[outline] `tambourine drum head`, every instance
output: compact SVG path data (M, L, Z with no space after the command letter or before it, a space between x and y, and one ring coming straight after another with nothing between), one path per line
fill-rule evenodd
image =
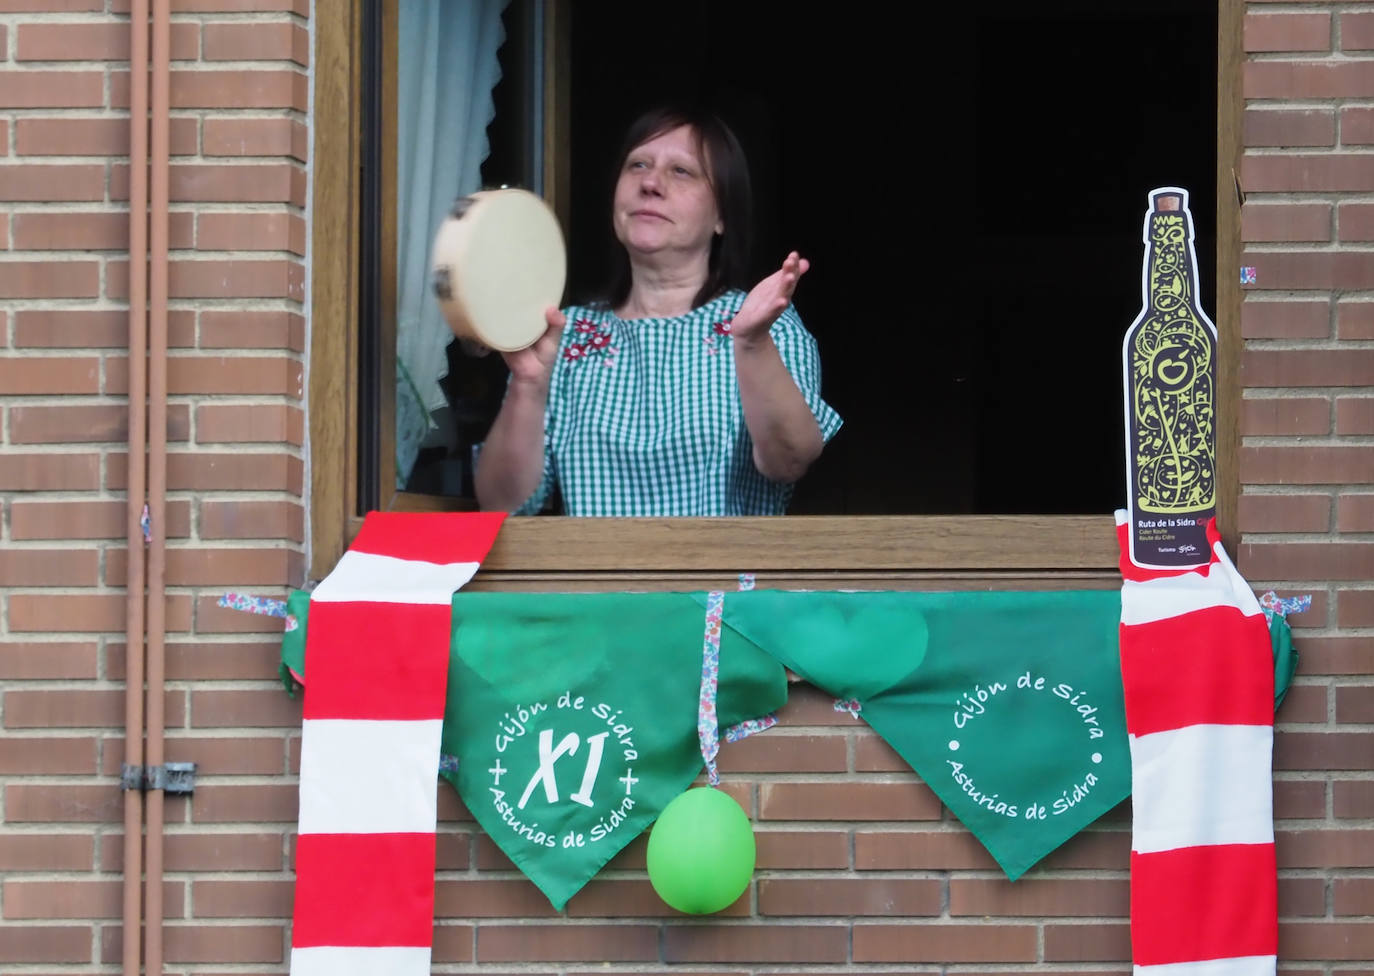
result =
M455 209L462 215L446 217L437 234L434 247L435 289L443 315L456 335L501 351L520 350L535 343L546 331L545 308L558 305L565 284L566 256L561 231L555 216L541 198L525 190L505 189L475 193L459 201Z

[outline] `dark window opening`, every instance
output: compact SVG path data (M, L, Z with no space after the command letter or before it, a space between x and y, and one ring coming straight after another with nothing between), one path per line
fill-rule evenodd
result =
M846 424L799 486L790 511L797 514L1106 513L1123 503L1120 343L1140 304L1141 229L1150 188L1176 184L1190 190L1203 308L1215 308L1216 7L1188 0L976 4L969 12L881 7L881 17L714 0L669 8L622 3L572 4L569 300L585 298L604 275L612 156L628 120L654 102L685 98L711 104L735 128L751 161L756 195L756 261L761 276L794 247L813 261L795 302L821 349L825 394ZM470 360L451 347L448 392L459 429L456 480L451 458L426 457L411 480L411 491L471 494L465 460L496 412L505 378L498 357ZM498 98L492 157L482 172L487 183L523 182L520 101L515 84ZM512 55L526 7L513 3L503 61Z

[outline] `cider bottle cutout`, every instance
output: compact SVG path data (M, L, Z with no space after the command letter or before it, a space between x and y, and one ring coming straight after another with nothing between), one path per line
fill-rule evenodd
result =
M1215 396L1216 328L1198 305L1197 271L1187 190L1166 186L1152 191L1144 228L1145 256L1142 272L1142 310L1126 334L1123 347L1130 558L1137 566L1159 568L1184 568L1208 563L1210 556L1205 527L1215 512Z

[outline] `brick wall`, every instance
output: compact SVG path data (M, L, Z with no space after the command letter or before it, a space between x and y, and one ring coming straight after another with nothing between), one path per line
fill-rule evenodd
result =
M176 0L173 33L171 398L169 483L168 757L201 764L195 798L168 800L166 952L170 974L254 976L285 972L301 711L276 685L273 623L214 607L226 588L277 594L303 576L301 367L306 135L306 0ZM0 374L0 971L47 975L118 971L122 841L117 773L122 758L124 429L128 60L126 4L104 0L0 0L0 319L5 345ZM1313 612L1298 619L1302 672L1279 716L1276 763L1282 974L1374 972L1374 653L1374 3L1250 3L1246 7L1244 261L1259 272L1246 294L1240 568L1258 586L1315 594ZM1129 808L1118 809L1013 885L882 742L811 689L795 688L779 729L721 750L727 786L756 820L760 868L745 900L713 920L671 918L646 885L643 838L633 844L559 916L477 829L451 790L441 786L436 971L504 973L1127 973Z
M1277 827L1281 888L1290 892L1281 935L1281 959L1366 961L1374 959L1374 888L1367 875L1374 864L1374 778L1374 460L1374 208L1374 3L1247 4L1244 78L1243 263L1255 267L1258 281L1245 287L1240 530L1239 569L1256 587L1314 594L1312 611L1294 619L1301 657L1300 678L1280 713L1275 749L1276 795L1291 803Z
M117 786L123 731L129 146L129 21L127 0L5 0L0 5L0 386L0 592L0 805L0 971L93 972L119 968L123 800ZM228 588L278 594L303 577L303 318L309 43L306 0L177 0L171 33L169 470L167 524L153 527L168 538L168 758L198 761L202 784L193 801L169 800L166 855L167 953L173 972L192 959L217 964L281 960L284 942L281 897L245 904L244 893L290 887L287 830L294 817L294 792L287 779L300 711L273 683L275 646L264 621L216 608L215 599Z

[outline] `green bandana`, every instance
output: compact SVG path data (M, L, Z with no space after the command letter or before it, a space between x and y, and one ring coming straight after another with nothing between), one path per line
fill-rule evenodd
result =
M705 616L701 606L684 594L607 594L539 595L458 592L453 598L453 640L442 750L458 757L457 771L444 771L482 828L559 909L700 774L703 761L696 730ZM785 675L778 661L736 635L722 636L717 706L721 728L775 710L786 701Z
M1120 595L1118 591L941 593L809 593L759 590L725 596L723 630L747 637L813 684L861 706L860 717L898 751L1013 879L1130 794L1131 775L1118 656Z

